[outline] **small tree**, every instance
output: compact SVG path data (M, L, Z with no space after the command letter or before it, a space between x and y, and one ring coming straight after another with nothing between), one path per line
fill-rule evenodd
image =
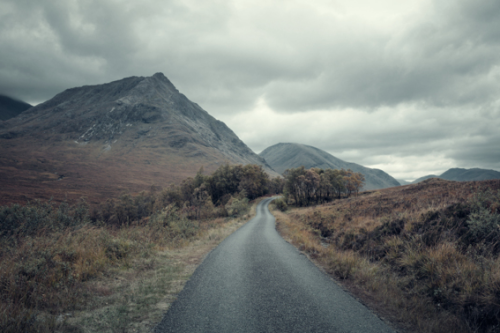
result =
M196 218L199 219L202 215L201 213L208 204L209 200L210 202L210 207L213 208L213 205L211 201L210 195L209 195L205 184L202 184L202 185L194 190L192 203L195 209L196 213Z

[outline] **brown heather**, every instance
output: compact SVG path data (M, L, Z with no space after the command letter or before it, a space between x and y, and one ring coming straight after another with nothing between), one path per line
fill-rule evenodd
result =
M149 331L158 323L189 277L208 252L248 219L246 201L239 201L240 216L226 217L214 217L219 211L212 206L213 216L201 219L189 219L173 205L169 205L150 216L120 225L91 221L88 208L83 203L73 206L62 204L58 208L52 203L35 202L24 206L1 207L2 232L0 236L0 332L126 332ZM15 224L13 219L17 219L14 230L9 223ZM119 211L121 206L114 207Z
M304 252L354 294L403 331L416 332L499 332L500 326L500 180L476 182L455 182L432 179L418 184L364 192L358 196L308 208L292 209L284 213L276 208L277 228L285 238Z
M148 192L142 192L134 196L124 193L117 199L109 199L91 208L83 198L74 204L35 200L23 206L16 204L0 207L0 332L50 332L54 331L117 332L150 330L166 310L174 295L182 289L182 285L205 254L234 230L240 216L248 217L249 201L268 193L279 192L283 182L278 178L271 181L260 165L233 166L226 164L219 167L212 175L204 176L201 168L194 178L186 178L179 186L173 185L161 191L154 187ZM181 251L189 246L190 251Z

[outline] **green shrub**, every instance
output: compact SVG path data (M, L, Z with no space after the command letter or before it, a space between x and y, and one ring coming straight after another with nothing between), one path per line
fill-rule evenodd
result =
M73 227L82 225L90 222L89 211L88 205L84 199L80 199L77 204L71 206L64 202L59 205L56 210L55 204L50 201L44 202L37 200L33 202L28 202L24 207L16 204L0 207L0 237L7 237L14 236L18 237L33 236L41 232L53 232L62 230L68 227Z
M230 216L236 217L237 216L241 216L247 213L249 209L248 198L244 197L240 199L236 198L233 198L229 200L225 207L228 214Z
M274 205L275 203L276 208L283 212L284 212L288 209L288 205L287 204L283 198L279 198L274 200Z
M198 232L199 227L197 222L184 218L182 218L175 221L169 225L168 232L171 239L188 239L194 237Z
M497 239L500 234L500 215L495 213L491 213L489 209L482 207L475 212L472 212L469 216L467 223L471 236L478 241L481 240L493 239Z
M109 239L109 240L105 245L105 250L106 256L110 259L122 259L128 257L128 256L132 249L132 242L128 240L124 239L118 239L112 238L114 239Z
M37 200L24 206L20 206L16 204L9 207L5 206L0 208L0 236L7 236L16 235L20 236L27 235L34 235L42 228L49 230L54 229L53 210L53 205L49 202L42 203L44 202Z
M494 193L490 190L478 192L473 198L470 203L471 207L471 211L466 222L469 230L468 234L466 237L470 243L492 243L497 244L498 240L500 237L500 215L497 208L500 206L500 192ZM497 252L497 245L493 251Z
M173 204L171 204L163 209L163 210L151 216L149 223L152 227L156 229L158 233L164 234L168 239L184 239L193 237L197 234L199 227L199 223L188 219L184 216L179 216L177 207Z

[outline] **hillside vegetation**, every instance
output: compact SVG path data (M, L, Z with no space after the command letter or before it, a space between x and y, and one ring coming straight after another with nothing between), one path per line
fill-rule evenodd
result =
M500 181L466 182L454 182L435 179L430 179L418 184L368 192L309 208L291 208L285 213L275 209L277 228L286 239L303 251L360 298L406 330L418 332L499 332L500 325Z
M188 178L179 186L173 186L161 191L142 192L134 196L124 193L120 198L110 199L98 206L90 207L83 199L74 204L34 201L23 206L16 204L0 207L0 332L7 332L96 332L126 332L150 330L160 319L194 268L185 270L200 262L203 255L241 224L237 220L248 220L249 200L267 193L280 184L280 179L270 180L260 165L236 166L224 165L211 175L205 176L201 171L193 178Z

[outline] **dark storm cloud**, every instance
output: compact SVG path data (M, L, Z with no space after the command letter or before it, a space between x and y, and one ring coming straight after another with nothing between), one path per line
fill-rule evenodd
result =
M349 16L335 15L325 17L320 9L304 5L289 6L260 2L243 10L237 4L223 1L143 1L139 4L125 1L65 1L5 0L3 6L0 39L3 46L0 53L2 59L0 91L28 99L46 99L63 89L84 84L100 83L132 75L149 75L161 70L192 99L219 113L251 108L258 97L265 96L270 106L283 112L344 107L360 107L369 110L380 106L416 102L440 106L485 103L495 98L499 87L500 37L500 3L486 0L436 1L430 9L415 14L406 26L394 26L393 31L374 29Z
M133 75L152 75L155 71L144 70L148 65L148 55L143 53L147 48L151 31L140 29L150 19L154 20L159 14L167 21L171 16L182 15L183 8L173 3L167 10L157 10L155 1L128 2L124 1L101 1L89 0L83 1L41 0L4 0L2 4L2 14L0 22L0 41L2 45L0 56L2 60L0 67L0 92L21 97L26 100L42 101L65 89L86 84L98 84ZM161 1L165 6L169 2Z
M0 90L8 94L17 95L29 100L42 101L67 88L93 83L100 83L109 77L109 65L117 54L129 54L133 51L126 41L129 32L126 25L120 23L120 9L107 7L105 2L91 1L17 1L4 1L3 5L5 10L1 20L0 35L2 47L0 53L2 60ZM118 64L124 57L120 55L115 59Z
M236 97L249 105L253 102L248 92L241 89L247 86L253 98L252 86L262 85L266 78L256 76L256 72L269 70L273 63L262 63L255 49L241 41L243 49L225 39L227 34L226 21L229 5L223 1L164 1L150 0L138 2L120 1L5 0L1 5L0 42L3 46L0 50L0 92L31 101L42 101L65 89L86 84L98 84L134 75L147 76L162 71L191 98L198 102L228 103L228 96Z

